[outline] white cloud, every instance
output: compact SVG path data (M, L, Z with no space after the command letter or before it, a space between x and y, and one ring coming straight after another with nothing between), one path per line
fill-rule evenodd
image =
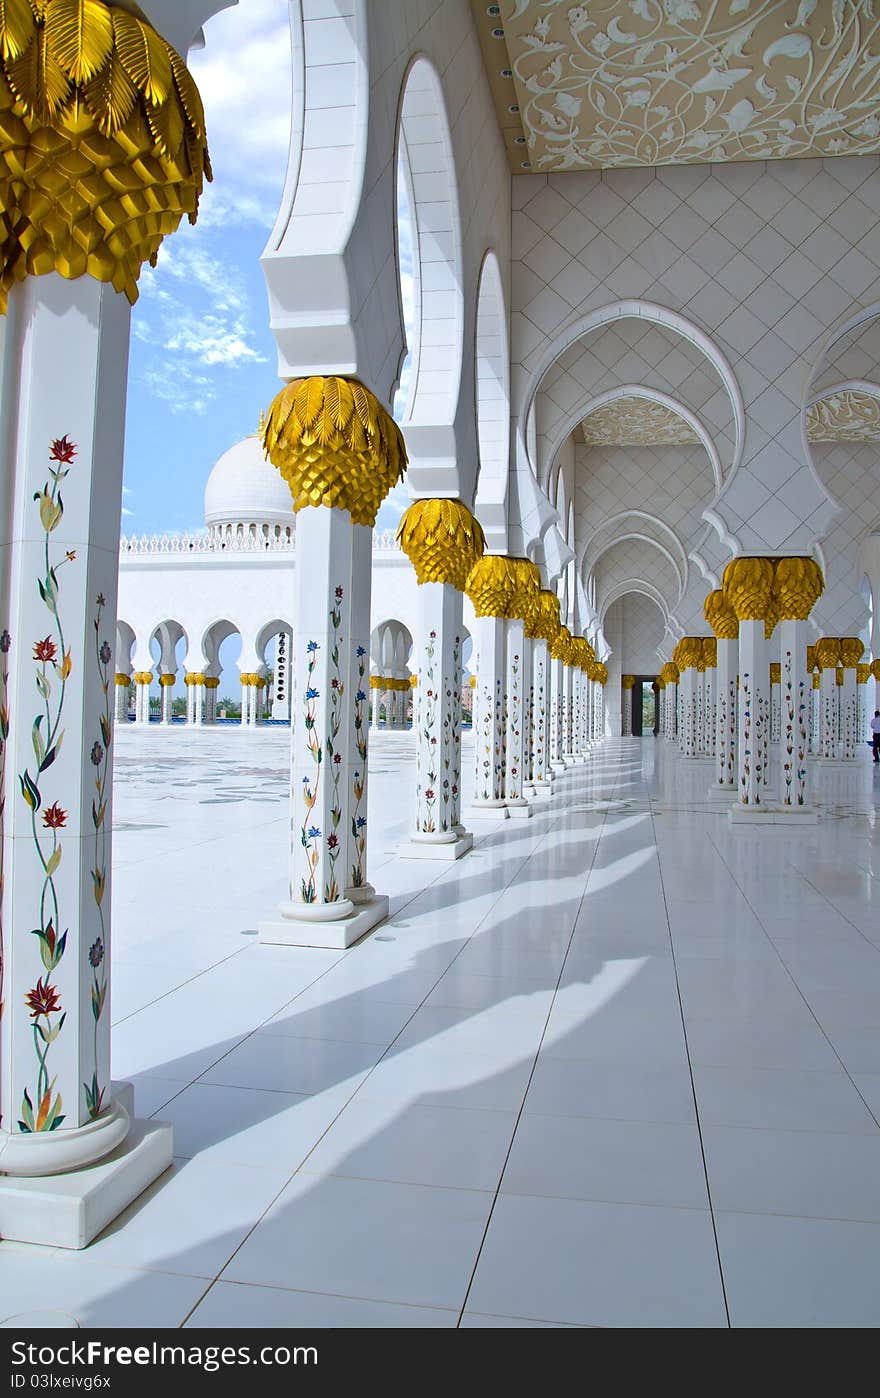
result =
M291 94L291 54L287 0L244 0L238 5L215 16L205 27L205 49L189 54L189 65L203 98L215 182L204 197L203 216L207 226L246 221L272 226L283 186L289 146Z

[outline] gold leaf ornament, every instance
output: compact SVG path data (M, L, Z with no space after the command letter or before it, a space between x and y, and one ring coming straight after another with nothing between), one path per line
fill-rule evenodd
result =
M739 622L750 620L764 620L770 609L774 580L773 564L769 558L759 557L737 557L730 561L725 569L723 580L723 588L731 603Z
M525 635L532 639L544 639L551 643L560 628L560 604L558 595L543 588L534 599L528 615L525 620Z
M856 637L845 637L840 639L840 650L841 662L844 667L850 669L856 668L864 653L865 647L861 640Z
M461 592L465 589L469 572L484 552L485 538L481 526L466 506L459 501L450 499L430 499L413 502L401 518L396 535L398 542L414 567L419 584L432 582L449 583Z
M497 555L485 555L475 564L467 577L466 590L478 617L489 616L508 618L525 618L540 589L540 575L536 566L527 559Z
M840 643L838 638L830 637L821 637L815 644L815 658L816 664L820 670L836 670L840 660Z
M403 436L397 424L372 393L357 380L331 376L312 376L291 381L275 396L264 421L261 436L264 452L289 485L295 512L310 506L348 509L354 523L372 526L384 498L405 473L407 457Z
M725 639L734 639L738 638L739 626L737 616L729 599L723 589L717 589L707 596L704 603L704 617L712 627L716 638Z
M775 596L779 617L783 619L807 620L813 606L824 590L824 580L822 572L818 565L812 558L804 556L780 558L775 564Z
M201 99L182 59L147 22L101 0L0 0L0 311L5 311L9 290L28 276L56 271L70 279L86 275L108 283L134 303L143 262L154 260L164 237L176 230L184 213L194 223L204 180L211 178Z

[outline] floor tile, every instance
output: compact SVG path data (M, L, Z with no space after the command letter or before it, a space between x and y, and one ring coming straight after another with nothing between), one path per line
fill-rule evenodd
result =
M8 1243L0 1245L0 1322L35 1311L58 1311L60 1324L66 1316L74 1319L82 1329L148 1328L154 1330L179 1326L203 1293L206 1283L200 1277L173 1275L167 1272L137 1270L134 1258L129 1266L96 1264L91 1252L74 1255L47 1249L30 1248L16 1253Z
M880 1131L867 1135L748 1129L707 1125L702 1132L713 1209L726 1211L846 1219L880 1222Z
M504 1193L676 1206L699 1209L709 1207L698 1132L695 1125L548 1116L532 1114L521 1117L501 1184Z
M302 1169L311 1174L329 1174L459 1188L495 1190L499 1182L516 1121L515 1113L387 1102L364 1098L349 1104L309 1157Z
M488 1193L334 1177L322 1179L301 1174L290 1185L236 1255L222 1279L432 1307L462 1306L493 1198Z
M695 1119L693 1092L687 1065L669 1066L622 1064L599 1061L550 1058L542 1052L539 1056L525 1102L524 1112L549 1115L593 1117L626 1120L692 1123Z
M708 1211L502 1195L496 1204L467 1304L475 1311L584 1325L628 1328L666 1326L690 1328L727 1325L713 1233Z
M700 1122L705 1125L726 1125L792 1131L827 1131L873 1135L878 1127L845 1073L715 1067L698 1064L693 1068Z
M230 1086L293 1093L317 1093L348 1085L351 1092L384 1051L381 1045L352 1043L321 1039L300 1039L258 1031L226 1055L205 1073L202 1081Z
M407 1305L396 1305L355 1298L220 1281L214 1284L190 1317L186 1328L243 1329L255 1330L270 1329L353 1328L373 1329L378 1328L455 1328L459 1312L454 1309L443 1310Z
M880 1323L880 1229L879 1225L822 1219L717 1212L715 1221L732 1326L750 1328L877 1328Z

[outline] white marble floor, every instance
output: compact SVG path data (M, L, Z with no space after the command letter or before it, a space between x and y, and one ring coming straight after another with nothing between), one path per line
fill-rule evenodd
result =
M258 946L254 928L285 893L287 734L122 730L117 749L113 996L115 1075L135 1081L137 1112L174 1122L176 1166L83 1254L0 1243L0 1316L50 1306L89 1326L196 1327L875 1326L880 1320L880 778L866 757L854 773L824 772L821 824L796 830L735 827L705 797L709 770L674 756L656 739L611 741L562 778L531 821L481 825L473 852L455 867L393 857L406 828L413 769L410 735L381 733L371 749L371 880L392 897L392 919L349 953Z

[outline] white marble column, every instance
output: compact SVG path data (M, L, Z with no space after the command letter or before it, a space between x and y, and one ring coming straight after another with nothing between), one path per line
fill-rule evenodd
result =
M784 811L807 813L811 808L808 780L807 757L812 700L812 681L806 665L809 624L804 618L782 618L778 624L777 630L780 658L780 804Z
M632 736L632 693L634 685L633 675L622 675L621 706L621 736Z
M781 671L776 662L770 662L770 724L769 739L771 743L776 744L781 741Z
M679 739L682 754L687 757L697 756L697 685L698 673L694 664L680 669L680 686L681 706Z
M173 720L172 706L175 677L173 674L162 674L159 679L161 703L161 725L170 726Z
M823 667L820 674L819 701L819 755L824 761L836 760L838 756L838 712L836 674L836 666Z
M703 674L704 698L704 715L703 750L706 756L714 758L715 754L716 727L717 683L717 664L712 664L707 662Z
M134 676L135 686L135 716L134 721L137 726L144 726L150 723L150 696L153 673L149 671L136 671Z
M124 723L128 721L130 685L130 677L120 672L115 675L115 718L117 722Z
M350 679L352 566L355 528L348 510L319 506L302 513L297 534L297 574L295 591L291 678L291 839L288 901L280 907L281 920L261 924L260 940L287 944L348 947L387 914L387 901L379 898L360 908L344 893L349 881L347 863L352 804L350 733L352 721Z
M204 698L204 723L212 725L217 721L217 701L220 678L216 676L206 676Z
M737 698L738 640L731 637L717 637L717 644L715 722L715 776L714 789L730 797L736 794L738 782L737 747Z
M350 803L347 842L345 895L357 906L372 905L377 895L368 877L368 831L369 659L373 529L364 525L353 525L352 570L348 691L350 696L349 717L349 737Z
M550 759L550 668L551 663L547 639L539 637L534 640L532 657L534 706L533 715L532 778L536 791L548 791L552 786Z
M125 297L87 277L72 281L53 273L28 279L11 290L6 324L0 426L4 446L0 486L0 936L4 1009L0 1026L0 1232L5 1239L81 1248L167 1167L171 1158L171 1130L152 1125L127 1141L132 1105L130 1088L111 1084L109 978L111 927L112 752L115 675L113 661L130 309ZM110 1154L97 1197L86 1203L95 1178L89 1167Z
M563 754L564 746L563 732L564 680L565 667L562 660L551 657L549 668L550 680L549 737L549 759L552 770L558 771L564 768Z
M477 685L474 692L475 703L473 729L474 751L474 797L467 818L506 818L508 814L504 797L504 772L503 689L505 681L504 618L488 615L478 615L474 624L473 645L477 660Z
M405 856L456 860L472 847L473 837L461 826L461 692L462 670L462 593L450 583L426 582L418 585L419 616L418 655L418 721L415 726L417 759L414 832L399 852Z
M843 760L854 761L857 754L857 680L855 667L846 666L843 670L843 684L840 689L841 756Z
M741 619L739 623L739 657L740 691L738 747L738 767L739 771L738 792L739 804L746 808L763 808L766 804L766 774L764 762L764 726L767 720L769 678L764 620Z
M532 813L523 791L523 769L524 765L526 705L530 676L525 644L524 623L521 618L508 618L505 629L506 684L505 800L510 816L525 817Z

